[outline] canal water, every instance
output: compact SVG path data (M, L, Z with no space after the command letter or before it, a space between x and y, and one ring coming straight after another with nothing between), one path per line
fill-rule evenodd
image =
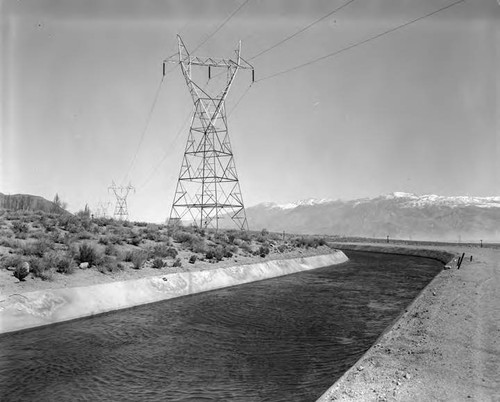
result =
M350 262L288 276L175 299L96 317L0 337L0 401L32 400L43 401L90 400L145 401L314 401L361 356L436 274L441 270L443 264L430 259L362 252L347 252Z

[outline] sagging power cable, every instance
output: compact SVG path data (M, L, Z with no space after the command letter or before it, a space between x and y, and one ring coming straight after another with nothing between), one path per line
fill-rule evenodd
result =
M434 15L461 3L465 2L467 0L459 0L457 1L425 15L399 25L383 32L375 35L362 41L358 42L336 51L314 59L296 66L275 73L264 77L255 81L258 82L270 79L305 67L348 51L354 48L365 44L403 28Z

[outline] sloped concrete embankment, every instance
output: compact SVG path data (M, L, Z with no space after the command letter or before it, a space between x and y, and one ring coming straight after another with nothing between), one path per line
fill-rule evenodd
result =
M37 291L21 294L8 295L0 300L0 333L4 333L41 326L98 314L197 293L276 277L341 263L349 260L342 251L336 251L331 254L284 260L278 260L211 270L175 273L126 281L106 283L92 286Z

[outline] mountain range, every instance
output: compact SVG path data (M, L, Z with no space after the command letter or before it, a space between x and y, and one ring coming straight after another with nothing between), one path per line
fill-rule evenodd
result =
M288 204L262 203L246 209L247 216L250 228L256 230L265 228L271 231L286 231L291 233L320 234L382 238L388 237L402 239L444 241L500 241L500 197L475 197L465 196L449 197L434 195L419 195L408 193L397 192L374 198L365 198L347 201L324 199L320 200L310 199Z

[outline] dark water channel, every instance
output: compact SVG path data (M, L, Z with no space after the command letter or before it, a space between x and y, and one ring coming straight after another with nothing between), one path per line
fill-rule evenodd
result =
M346 252L351 260L344 264L226 289L171 300L97 317L0 337L0 400L76 400L225 401L314 401L359 358L442 267L439 262L428 259L360 252Z

